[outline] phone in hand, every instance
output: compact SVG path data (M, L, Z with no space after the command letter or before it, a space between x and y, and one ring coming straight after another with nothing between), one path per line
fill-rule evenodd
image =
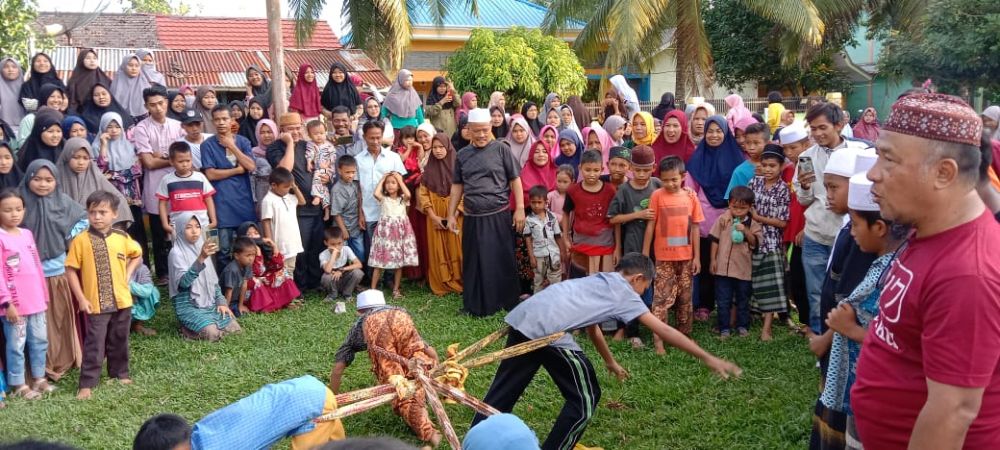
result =
M810 156L800 156L798 163L798 170L800 174L807 173L815 173L813 162Z
M341 136L336 138L335 143L337 145L349 145L354 143L354 141L353 136Z
M208 230L206 243L214 243L218 248L219 244L219 232L217 228L212 228Z

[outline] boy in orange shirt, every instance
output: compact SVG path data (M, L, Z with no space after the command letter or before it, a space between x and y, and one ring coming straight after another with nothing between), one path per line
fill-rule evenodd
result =
M677 156L668 156L659 162L661 188L651 195L648 207L654 211L653 219L647 221L642 254L649 256L649 248L655 249L656 273L652 313L667 324L667 311L673 309L678 330L689 336L692 329L692 277L700 271L700 238L698 224L705 220L699 201L694 193L681 187L685 172L684 162ZM654 335L654 344L657 354L665 353L662 340Z

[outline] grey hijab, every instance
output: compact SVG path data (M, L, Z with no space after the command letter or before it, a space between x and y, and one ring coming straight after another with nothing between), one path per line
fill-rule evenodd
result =
M407 78L412 76L412 72L403 68L399 72L395 81L391 86L384 100L383 105L389 112L398 117L405 118L416 117L418 108L422 107L422 103L416 91L413 87L408 88L402 87Z
M155 57L151 51L147 49L140 49L135 52L141 64L140 72L140 76L150 85L154 83L166 87L165 76L156 69L155 62ZM154 63L147 63L143 62L143 58L147 55L154 56Z
M127 65L132 59L136 59L142 67L142 60L135 54L130 54L123 59L115 76L112 82L111 91L112 97L125 109L127 113L135 117L141 116L147 112L144 103L142 93L144 89L150 87L150 83L145 78L141 69L139 74L134 77L130 77L127 72Z
M181 279L196 261L205 242L205 231L208 224L202 224L194 212L185 211L178 214L173 224L176 230L174 239L169 255L169 294L171 298L178 294L178 287ZM214 295L219 282L211 257L204 261L205 267L200 273L191 286L191 300L198 308L207 309L215 307L216 303ZM191 243L184 236L184 229L192 219L198 220L203 230L196 242Z
M55 258L67 252L67 242L74 227L82 220L87 218L86 211L81 205L65 194L60 191L60 187L58 182L53 192L45 196L40 196L31 191L29 187L30 180L43 168L49 170L54 177L58 180L58 171L53 163L45 159L38 159L31 162L27 167L24 178L20 184L19 189L23 199L25 208L23 226L32 231L39 251L39 257L43 261Z
M24 71L14 58L6 57L0 60L0 69L9 61L13 62L18 68L18 77L14 80L7 80L0 75L0 121L7 124L16 129L25 115L25 111L20 102L20 91L23 84ZM14 137L8 137L9 140Z
M125 132L121 115L112 111L104 113L101 117L98 132L92 144L91 156L96 160L100 151L100 147L101 143L100 138L101 134L107 132L107 128L111 122L117 123L122 129L122 133L119 139L108 140L108 166L109 170L118 172L132 168L135 164L138 158L134 147L125 137Z
M69 166L70 161L80 149L85 149L89 155L93 153L90 143L83 138L72 138L67 140L56 164L59 172L56 176L57 184L65 194L81 205L85 207L87 197L99 190L104 190L117 196L119 201L116 222L131 222L133 219L127 199L113 186L101 172L92 160L89 166L81 173L76 173Z

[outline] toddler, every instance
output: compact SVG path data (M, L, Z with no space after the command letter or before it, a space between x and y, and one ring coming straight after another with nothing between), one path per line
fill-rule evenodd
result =
M324 209L324 221L329 220L330 195L329 187L321 182L322 175L326 175L331 180L335 178L334 165L336 157L336 151L333 143L328 141L325 125L320 120L312 120L307 125L307 132L309 139L306 144L305 156L309 171L313 173L311 192L312 198L312 205L317 206L321 205Z
M561 254L567 252L563 246L562 233L556 216L546 208L546 190L544 186L538 185L532 187L529 191L529 199L530 213L526 219L526 225L523 231L527 246L531 249L530 256L531 265L534 269L533 292L538 293L546 284L551 285L561 281L562 273Z
M720 338L727 339L731 334L730 311L734 305L737 312L737 330L741 337L748 336L750 323L749 302L751 293L752 253L762 238L761 224L750 217L750 211L754 204L754 194L747 186L737 186L730 192L729 209L723 213L712 227L710 234L712 240L710 268L714 278L718 309L717 313Z

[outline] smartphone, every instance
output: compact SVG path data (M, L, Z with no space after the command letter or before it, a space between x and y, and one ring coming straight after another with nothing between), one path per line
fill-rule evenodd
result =
M207 239L206 243L212 243L216 245L217 247L219 244L219 234L218 229L213 228L208 230Z
M336 145L349 145L354 143L354 141L353 136L339 136L341 137L337 137L335 141Z
M812 159L808 156L800 156L798 163L798 169L800 174L805 173L814 173L814 168Z

